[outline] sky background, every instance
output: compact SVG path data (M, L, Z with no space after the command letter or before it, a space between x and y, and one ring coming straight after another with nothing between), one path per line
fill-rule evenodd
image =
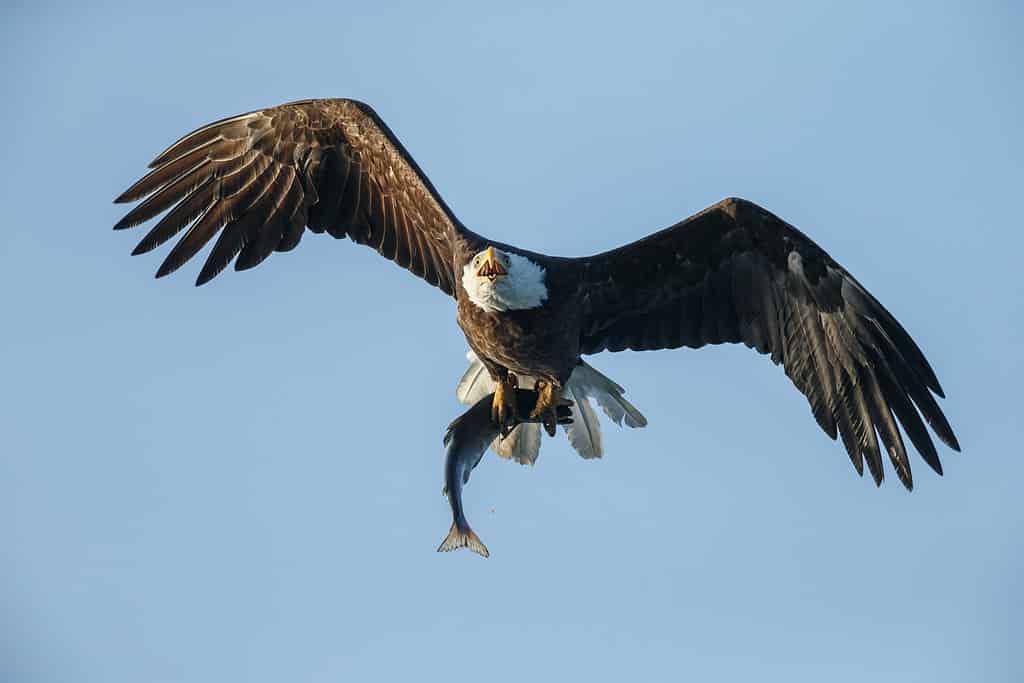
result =
M1024 523L1021 401L1024 289L1021 285L1024 17L1017 2L827 3L506 3L494 10L477 3L247 3L216 8L177 3L4 3L0 23L3 229L0 233L0 679L21 683L434 680L551 680L1024 681ZM651 420L646 430L621 430L605 422L606 457L584 463L561 437L546 441L532 470L487 455L466 490L467 515L493 556L434 553L451 521L442 486L442 430L462 409L453 396L466 350L451 301L363 247L310 234L296 250L196 290L197 261L160 282L151 278L165 253L129 257L143 231L111 232L123 209L110 203L170 141L213 119L294 99L337 96L362 98L386 120L468 227L499 240L561 256L593 253L642 237L732 194L758 202L806 231L883 301L926 351L949 397L943 404L965 452L939 448L947 475L938 477L914 454L915 492L905 493L891 472L881 489L857 477L841 447L824 436L781 369L742 346L593 357Z

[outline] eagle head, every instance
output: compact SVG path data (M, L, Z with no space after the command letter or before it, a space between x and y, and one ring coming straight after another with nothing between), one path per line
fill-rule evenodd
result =
M525 257L514 253L507 253L488 246L463 267L462 286L472 303L488 312L496 312L534 308L540 306L547 298L544 268Z
M477 277L489 279L492 283L498 278L507 276L510 263L508 255L497 251L492 246L488 246L485 250L474 257L473 266Z

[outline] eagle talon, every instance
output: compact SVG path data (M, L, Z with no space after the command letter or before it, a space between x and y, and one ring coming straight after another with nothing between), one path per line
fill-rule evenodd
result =
M509 377L503 381L497 381L495 389L491 409L491 419L499 428L501 438L505 438L511 432L518 420L518 415L515 391L517 384L515 377L509 372Z
M544 413L542 417L542 423L545 430L549 436L553 437L556 435L557 417L552 409Z
M546 432L553 437L556 433L556 427L558 422L557 409L558 405L572 405L571 401L564 400L556 393L554 384L544 380L536 380L535 389L538 395L537 401L530 415L531 419L540 419Z

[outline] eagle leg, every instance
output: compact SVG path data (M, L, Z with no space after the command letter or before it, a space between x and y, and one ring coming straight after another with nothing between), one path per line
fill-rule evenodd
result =
M518 422L518 414L515 390L518 386L517 379L513 372L508 372L505 379L497 380L491 406L491 419L500 428L500 435L503 439L508 435Z
M551 436L555 436L558 421L557 410L558 406L571 406L574 402L561 398L554 382L538 379L535 384L535 390L538 395L537 401L530 415L531 420L540 418L546 432Z

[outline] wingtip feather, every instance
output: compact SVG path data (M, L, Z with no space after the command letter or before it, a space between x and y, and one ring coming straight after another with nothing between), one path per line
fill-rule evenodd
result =
M194 285L196 287L200 287L206 284L210 281L215 277L217 273L212 273L202 272L198 275Z

